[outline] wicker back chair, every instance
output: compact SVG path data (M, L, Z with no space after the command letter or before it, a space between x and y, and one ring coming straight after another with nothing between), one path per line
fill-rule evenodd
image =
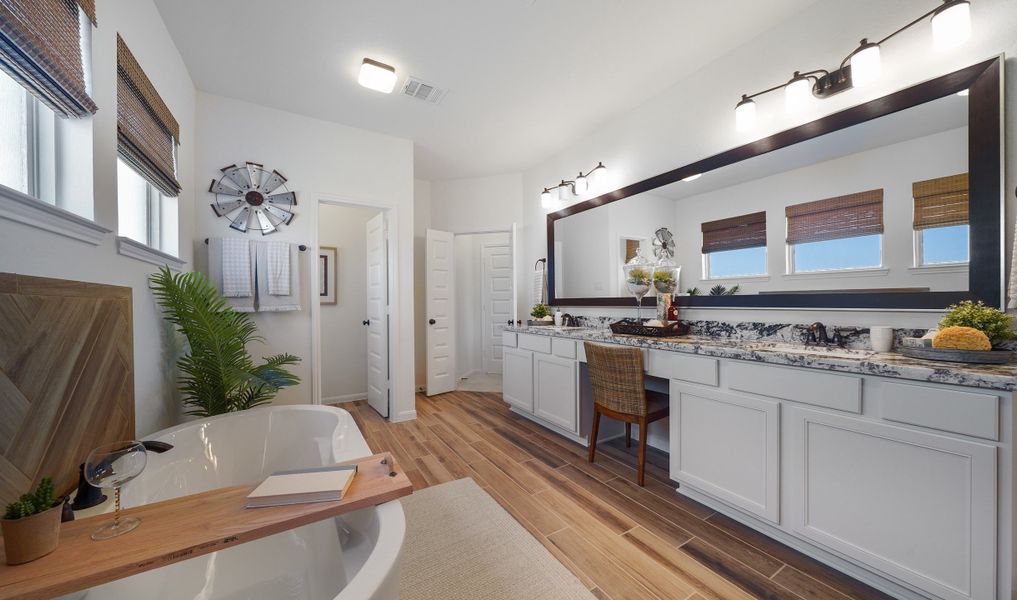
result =
M639 425L640 436L637 480L640 486L644 485L645 458L648 423L668 417L669 411L669 399L667 394L646 390L642 350L626 346L597 344L586 341L584 345L593 393L594 410L589 449L589 462L594 462L600 418L603 415L625 422L626 446L631 446L631 424L635 423Z

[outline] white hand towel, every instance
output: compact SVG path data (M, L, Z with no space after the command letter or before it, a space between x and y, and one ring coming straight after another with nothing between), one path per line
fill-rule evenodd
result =
M1011 260L1011 269L1009 283L1009 301L1006 308L1013 309L1017 309L1017 237L1015 237ZM1015 224L1015 236L1017 236L1017 224Z
M296 244L289 244L289 260L291 264L289 282L291 294L287 296L272 295L269 291L268 261L268 243L262 242L253 242L256 249L256 274L257 302L256 307L258 312L268 312L297 311L301 310L301 299L299 251Z
M221 240L222 246L222 293L225 298L253 296L253 288L251 274L251 257L249 241L243 238L226 238Z
M285 242L265 242L267 262L267 286L269 294L277 296L287 296L291 295L290 280L290 244Z
M223 238L210 238L208 248L208 278L218 291L222 294L223 286ZM228 304L235 310L239 312L254 312L255 308L254 304L255 300L253 294L245 297L225 298ZM253 265L253 247L251 247L248 256L249 265ZM249 277L252 281L254 277L253 270L249 268Z

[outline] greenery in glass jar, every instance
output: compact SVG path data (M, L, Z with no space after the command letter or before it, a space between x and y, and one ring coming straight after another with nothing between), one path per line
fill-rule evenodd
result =
M633 268L628 271L627 278L628 283L639 285L649 285L651 281L651 276L647 270L640 268Z
M659 271L654 273L653 278L654 286L657 292L662 294L673 293L677 287L677 283L673 271L669 270Z

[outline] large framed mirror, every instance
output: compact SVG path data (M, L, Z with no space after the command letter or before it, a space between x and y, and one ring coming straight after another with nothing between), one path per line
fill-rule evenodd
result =
M633 299L625 290L622 265L639 250L651 260L653 239L659 227L669 228L676 243L675 261L681 266L678 303L687 306L898 309L934 310L968 298L1002 307L1003 296L1001 56L669 171L547 215L548 290L550 304L572 306L631 306ZM652 295L642 301L648 306L657 302Z

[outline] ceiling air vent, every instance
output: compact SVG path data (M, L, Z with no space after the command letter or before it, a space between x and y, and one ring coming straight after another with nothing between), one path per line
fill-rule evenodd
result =
M402 87L402 93L407 96L435 104L439 104L447 91L414 77L409 77L404 83Z

